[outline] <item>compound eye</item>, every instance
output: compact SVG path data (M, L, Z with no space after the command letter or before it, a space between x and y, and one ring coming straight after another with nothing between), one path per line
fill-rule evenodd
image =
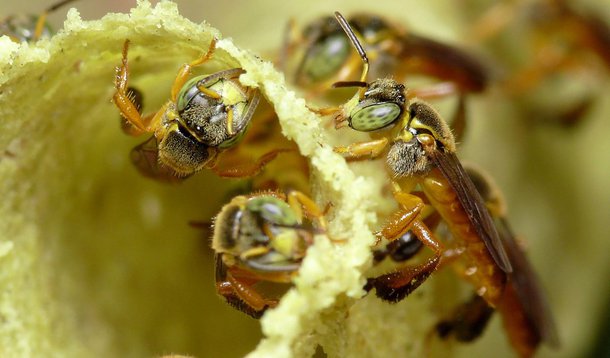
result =
M371 131L383 128L389 125L398 119L402 111L401 107L395 103L389 102L383 103L375 104L360 108L357 108L350 116L350 127L359 131Z
M198 76L191 79L184 84L178 94L177 101L177 109L181 113L197 95L201 93L198 88L197 85L198 82L206 77L206 75L201 75L203 76Z
M246 133L248 129L248 126L247 126L243 128L238 132L235 135L224 141L218 145L218 148L223 149L227 149L234 146L235 145L243 138Z
M312 45L311 49L307 52L305 62L302 70L306 77L313 82L324 80L336 74L344 63L348 57L350 49L349 42L342 33L341 34L330 36L325 38L321 41Z
M248 211L257 212L265 220L271 223L276 224L290 226L297 224L297 220L293 210L287 203L277 198L270 196L262 196L250 200L247 205Z

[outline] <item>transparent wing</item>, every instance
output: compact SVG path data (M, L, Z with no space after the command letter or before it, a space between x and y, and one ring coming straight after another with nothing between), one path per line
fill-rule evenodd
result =
M509 276L509 284L512 285L522 306L526 316L538 333L541 339L554 347L559 346L559 340L558 335L553 317L550 311L546 296L539 283L538 278L525 254L518 244L513 233L506 220L502 218L496 221L499 233L509 258L513 267L513 271Z
M182 181L189 176L179 176L170 168L160 163L158 159L158 149L156 137L153 136L139 145L133 148L130 154L131 161L141 174L147 177L165 182L176 183Z
M458 200L465 211L472 225L475 229L478 235L483 241L497 265L505 272L512 272L511 264L498 233L490 214L481 196L454 153L446 152L436 152L432 157L434 162L443 175L448 181L456 193Z

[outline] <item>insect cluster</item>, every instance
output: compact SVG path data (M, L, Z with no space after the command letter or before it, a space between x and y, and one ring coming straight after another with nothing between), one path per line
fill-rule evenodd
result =
M466 128L468 96L485 92L493 81L487 68L477 57L457 47L414 34L383 17L365 13L345 18L339 13L321 18L300 30L291 22L275 63L293 87L303 93L311 111L326 119L329 130L362 132L369 139L332 148L349 162L379 160L385 162L387 195L396 203L394 212L381 218L382 225L371 230L377 241L370 249L374 268L392 267L382 274L368 274L364 290L391 304L404 300L438 270L454 269L456 278L472 286L472 297L430 328L429 338L469 342L479 337L495 311L502 318L508 340L520 356L531 357L542 343L557 348L559 339L550 309L534 270L508 222L504 201L492 179L479 168L460 162L458 145ZM125 39L114 83L113 101L120 114L121 129L128 135L147 137L129 153L132 162L141 175L160 181L178 183L206 168L223 178L247 178L251 191L238 194L219 207L212 228L212 248L215 254L215 284L217 293L231 306L256 319L279 304L281 295L267 293L266 285L290 285L317 236L325 236L336 246L349 239L333 237L328 224L336 202L316 203L307 159L299 154L297 146L283 136L275 114L258 89L243 84L239 77L247 72L241 67L207 71L214 62L217 42L214 38L201 56L181 66L169 90L169 99L153 113L143 113L146 88L130 87L130 47L143 45ZM545 31L568 23L575 30L568 40L575 47L591 52L608 66L609 27L590 15L582 15L562 1L539 1L552 14L550 23L541 24ZM536 86L555 70L577 66L559 52L551 65L538 63L521 70L501 85L505 94L524 93ZM45 21L47 14L74 0L64 0L20 25L13 16L0 21L1 31L15 41L35 42L50 33ZM503 24L494 22L495 7L472 27L481 42L501 32ZM559 115L550 115L562 124L575 124L591 102L587 98ZM429 100L457 97L457 107L448 122ZM425 76L432 84L422 88L410 88L411 76ZM337 101L333 87L356 92L346 100Z
M391 260L394 270L368 278L365 288L387 302L402 301L436 271L448 265L474 288L473 298L431 329L431 337L468 342L479 337L494 311L502 317L508 339L520 356L531 357L542 342L556 348L559 343L553 319L533 269L508 223L501 195L486 173L459 162L456 143L465 129L467 96L485 91L491 81L484 65L477 58L456 47L407 32L400 26L372 14L359 14L347 19L337 12L334 17L322 17L300 31L292 23L276 63L292 84L311 100L310 110L326 118L337 129L369 133L371 139L333 148L348 161L383 159L387 167L387 184L398 208L374 234L378 241L371 249L374 265ZM281 136L272 110L256 110L263 101L259 90L243 85L238 78L246 71L237 67L195 76L192 71L213 61L216 41L198 58L180 67L170 90L169 100L152 114L142 115L142 93L129 85L129 40L124 40L121 63L116 72L114 102L121 114L123 131L136 137L147 133L150 137L130 153L133 163L143 175L163 181L178 182L203 169L209 169L222 177L251 179L253 191L236 196L220 209L214 220L212 244L216 263L216 291L233 307L257 319L280 302L278 296L268 295L259 283L291 284L317 234L329 236L326 214L333 209L333 202L322 208L312 198L307 160L299 155L295 145ZM451 96L460 100L449 124L427 100ZM313 103L331 101L331 88L356 88L352 98L333 106L319 107ZM406 83L412 74L429 77L435 82L426 88L408 88ZM328 237L338 246L343 239ZM280 155L291 159L274 161Z
M455 135L461 135L465 125L465 99L469 94L484 91L489 81L484 67L472 56L458 48L404 32L400 27L374 15L358 15L347 20L337 12L334 17L321 18L296 35L290 30L278 62L294 84L306 92L318 95L331 87L356 87L356 94L344 103L333 107L310 108L334 123L334 127L369 133L371 140L335 147L334 151L353 161L381 158L387 163L387 181L398 208L375 233L378 242L371 249L375 264L390 260L395 268L383 275L368 278L365 288L389 303L403 300L439 268L449 264L474 287L474 297L430 330L440 338L468 342L478 337L495 310L502 316L509 340L521 356L531 356L542 341L556 347L558 341L553 321L535 274L506 220L501 199L491 180L479 170L463 166L458 158ZM214 60L216 40L211 42L207 51L198 58L180 67L170 90L170 99L152 114L142 115L142 93L129 85L129 40L124 40L121 65L116 70L114 102L122 117L122 128L127 134L138 136L146 134L151 136L131 152L132 161L143 175L165 181L180 181L202 169L209 169L222 177L251 178L254 191L236 196L223 206L214 220L212 246L216 256L216 290L230 305L257 319L278 304L279 297L269 296L258 286L260 282L290 284L316 235L328 235L325 216L333 203L322 209L311 199L306 161L299 156L293 143L287 140L268 140L281 137L273 112L256 112L261 98L260 90L245 86L238 80L245 70L236 67L193 77L193 70ZM451 128L434 107L423 100L456 95L460 100ZM401 82L413 73L426 75L436 80L436 84L420 90L410 90ZM277 155L291 155L292 159L282 160L281 170L271 168ZM274 143L257 158L250 156L265 145L260 143ZM285 172L300 176L298 180L286 179ZM330 237L337 245L342 240ZM359 80L352 79L361 70Z

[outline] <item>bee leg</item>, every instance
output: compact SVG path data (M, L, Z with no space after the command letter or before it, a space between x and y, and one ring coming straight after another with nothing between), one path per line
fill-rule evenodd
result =
M395 263L403 263L412 258L420 252L424 245L415 235L411 229L405 234L398 239L392 241L382 248L373 250L374 263L376 264L384 260L388 257ZM436 228L442 219L437 211L432 213L423 220L427 227L433 230ZM442 265L446 265L448 260L447 251L451 251L446 249L443 251L443 255L439 269Z
M393 262L398 263L405 262L419 253L423 247L423 243L414 235L412 231L409 231L398 239L391 242L381 249L377 249L373 250L373 255L374 263L376 264L384 260L389 256Z
M287 200L289 204L297 216L300 224L302 222L303 212L304 208L306 216L317 219L319 227L326 230L326 222L323 216L324 215L320 210L313 200L303 193L299 191L290 191L287 195Z
M567 8L567 2L562 2L563 6L563 11L568 11L572 21L578 29L581 44L589 50L603 61L608 70L610 67L610 24L597 14L591 13L585 14L584 16L577 13L573 10Z
M550 54L546 60L540 59L531 66L518 71L507 80L503 85L506 92L510 95L519 95L530 90L540 85L545 79L545 77L551 76L555 73L564 73L570 70L570 67L582 66L582 64L574 63L571 57L565 54ZM591 93L582 99L566 108L557 109L556 103L551 110L543 107L531 106L534 108L527 108L525 112L534 114L532 118L541 123L548 123L559 124L568 128L578 124L582 119L595 101L595 95ZM554 50L550 49L547 53L550 53Z
M228 110L227 114L227 118L226 129L227 133L229 136L233 136L234 134L233 124L234 118L234 111L232 107Z
M307 107L310 111L322 116L327 116L332 114L336 114L338 112L342 110L342 107L329 107L319 108Z
M505 81L501 84L504 91L510 95L518 95L528 91L537 86L547 77L555 73L560 73L567 69L574 66L573 59L565 54L563 50L552 45L539 46L536 52L539 55L528 62L528 66L517 70Z
M374 278L368 280L367 284L367 288L375 288L377 296L382 299L394 303L399 302L422 284L437 268L441 260L442 247L424 223L419 220L415 220L409 228L422 243L434 251L434 256L422 264L413 266L409 265L401 268L393 272ZM400 229L400 236L387 239L395 240L407 232Z
M116 68L115 89L117 90L113 96L113 101L119 110L121 115L125 121L122 125L123 130L128 134L136 136L148 132L153 132L154 124L160 120L161 116L165 111L166 105L162 107L159 111L143 118L140 112L141 108L141 102L139 102L137 94L138 91L128 86L129 71L128 62L128 55L129 39L124 42L122 54L122 62L121 66Z
M375 234L379 242L382 238L393 242L405 235L409 230L425 245L433 249L435 256L423 264L416 266L406 266L392 273L375 278L369 280L367 284L368 288L376 288L376 292L377 296L385 300L393 302L397 302L401 300L419 286L436 268L440 262L441 246L436 240L428 228L418 219L425 205L419 197L400 191L396 191L394 195L396 199L401 205L403 209L397 213L383 229Z
M271 299L266 299L259 294L253 287L246 283L233 277L232 275L228 274L227 277L228 281L218 282L216 284L217 293L224 297L228 304L241 311L255 318L260 318L267 308L277 306L277 300Z
M243 165L225 168L217 167L218 161L214 161L211 167L207 167L221 177L236 178L253 177L262 171L267 164L276 158L279 154L293 151L293 149L281 148L283 149L275 149L264 154L253 163L249 163Z
M424 100L426 100L442 98L459 93L459 89L456 83L449 81L437 83L426 87L415 89L408 89L408 96L410 99L417 98Z
M395 303L399 302L415 290L435 271L439 263L439 257L433 257L422 264L414 266L405 266L394 272L374 278L368 279L365 289L370 289L375 288L376 292L376 296L383 300L391 303Z
M299 40L299 37L295 20L292 17L287 23L284 29L283 34L282 44L279 56L276 63L277 67L281 72L285 73L288 59L294 49L295 45ZM296 75L299 76L298 72Z
M425 205L420 198L410 194L401 192L397 192L397 200L402 204L403 209L394 214L390 220L380 231L375 234L379 242L383 239L393 241L403 236L418 218Z
M53 5L45 10L38 18L34 29L33 40L36 41L41 38L42 34L43 34L44 28L48 14L56 10L64 5L76 0L63 0Z
M591 94L581 100L577 103L566 109L559 111L559 112L555 110L542 108L535 108L531 110L532 113L536 113L536 116L530 118L536 118L538 122L547 123L559 124L564 127L570 128L581 122L589 111L595 102L595 96Z
M434 332L442 339L446 339L452 335L457 341L464 342L471 342L480 337L488 323L494 311L494 309L480 296L475 294L469 301L462 304L456 308L449 318L442 320L435 325Z
M354 143L348 146L338 146L333 148L336 153L341 153L346 159L350 161L372 159L378 157L384 150L388 144L388 139L385 137L379 139L363 142Z
M139 114L142 115L143 101L143 94L136 88L130 86L126 88L125 95L129 100L136 108ZM121 128L124 133L134 136L137 136L140 132L132 125L130 121L121 114L120 116L121 122Z
M122 62L121 66L116 68L115 87L116 91L113 96L113 100L120 112L122 117L129 123L122 126L124 128L135 127L134 133L138 132L138 134L146 131L146 127L143 122L140 114L140 110L137 103L134 103L135 98L134 92L129 90L128 83L129 74L128 57L129 40L126 39L123 46L122 55Z
M216 255L216 274L215 276L217 293L223 296L229 305L255 318L260 318L266 309L277 305L277 300L263 298L252 286L258 281L252 278L241 277L238 272L229 268L223 263L221 255Z
M175 103L177 99L178 94L186 81L188 77L191 73L192 68L201 65L209 60L212 56L216 48L217 39L213 38L208 49L206 53L199 58L189 63L182 65L178 72L171 89L171 101Z
M512 22L517 14L516 6L518 6L516 2L499 2L490 8L482 15L479 18L470 29L470 36L475 43L480 43L490 38L495 36Z
M42 34L44 30L44 26L48 15L48 11L44 11L38 18L36 22L35 28L33 36L33 40L36 41L41 38Z
M314 113L321 116L328 116L333 115L332 122L327 123L329 125L334 122L335 129L339 129L348 126L347 118L343 111L343 107L339 106L340 107L336 107L313 108L308 106L309 110Z

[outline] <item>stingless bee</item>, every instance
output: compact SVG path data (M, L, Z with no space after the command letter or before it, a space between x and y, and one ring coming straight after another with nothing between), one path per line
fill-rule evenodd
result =
M418 93L418 96L435 97L457 92L463 93L481 92L486 88L489 81L486 68L477 58L459 48L414 34L393 23L377 15L364 13L353 15L348 22L353 32L361 38L368 55L372 58L371 73L376 78L391 76L401 79L410 74L422 74L436 78L442 82ZM345 37L342 28L331 16L319 18L309 25L294 39L286 41L282 63L286 62L290 53L297 52L300 59L296 65L294 82L299 86L306 87L326 88L333 82L346 80L353 77L361 65L361 60L350 51L350 41ZM296 47L300 52L295 51Z
M46 20L49 14L57 10L65 5L75 1L76 0L62 0L44 10L39 16L29 15L12 15L0 20L0 36L5 35L15 42L34 42L43 37L50 37L53 32Z
M479 293L493 308L498 304L504 289L506 273L512 272L511 264L492 219L483 200L457 158L454 138L448 126L431 106L421 100L408 98L404 86L389 78L378 79L370 83L366 82L368 71L368 58L356 36L343 16L336 11L337 20L358 52L364 64L360 81L338 83L337 86L356 86L360 88L353 98L340 107L319 110L323 114L334 114L337 125L345 123L355 130L372 132L373 140L334 149L349 159L375 158L384 154L392 177L392 185L394 196L402 208L378 234L379 239L396 240L410 230L427 246L434 251L434 257L413 270L403 270L373 279L370 283L380 297L390 301L398 301L418 286L437 268L441 260L443 246L419 218L425 205L420 197L410 193L416 186L420 186L427 199L442 218L455 238L463 243L464 251L461 255L475 271L468 277Z
M223 207L214 220L212 246L216 254L216 290L233 307L255 318L260 318L266 310L277 305L279 299L265 296L254 286L260 282L267 282L288 284L297 273L308 249L313 243L314 235L325 234L327 227L324 214L308 196L298 191L291 191L286 194L276 191L267 191L248 195L238 195ZM376 264L388 257L399 263L403 263L420 251L422 245L420 239L414 238L420 226L417 219L413 229L398 239L388 244L385 248L374 251ZM428 272L420 270L412 276L413 280L424 280ZM397 269L406 272L415 272L411 266L404 266ZM377 282L385 280L381 277L368 282ZM422 266L435 263L433 258ZM365 289L370 290L374 286L367 284ZM407 295L406 290L400 290L401 294ZM376 286L381 291L381 284Z
M496 60L504 65L508 70L501 87L508 96L518 100L517 104L524 112L524 117L531 121L553 123L568 126L577 124L594 103L604 82L610 69L610 24L601 15L574 2L563 0L539 0L527 2L497 2L475 21L472 27L473 41L492 44L494 51L519 53L519 57L507 56L497 56ZM518 36L522 41L502 43L500 36L513 38ZM549 91L556 94L550 97L544 95ZM510 46L502 49L497 45ZM583 87L578 92L574 89L578 87ZM565 93L565 98L557 98Z
M451 337L461 342L470 342L480 337L495 311L502 317L506 333L511 344L521 357L529 357L533 355L540 344L545 343L554 348L559 346L558 334L549 305L535 272L526 255L520 246L506 218L506 209L503 197L489 176L480 170L468 165L465 170L486 203L512 266L512 272L506 274L506 286L495 308L481 296L476 294L467 302L457 307L451 316L440 321L435 327L434 333L444 340ZM403 263L418 254L424 246L412 230L390 243L384 248L373 251L375 264L389 257L395 263ZM465 249L461 241L455 242L449 234L450 249L443 251L444 264L460 259L460 255ZM440 222L437 212L433 212L425 219L426 225L434 230ZM467 264L455 266L461 276L467 276L466 272L473 270ZM368 279L366 290L372 289L379 278ZM382 298L387 299L388 287L382 285ZM398 269L408 272L417 268L411 266Z
M507 283L503 294L495 309L501 316L509 339L512 345L521 357L528 357L532 356L540 343L544 342L555 348L559 346L559 341L553 317L549 309L549 305L533 268L519 244L506 218L506 210L504 201L499 191L489 176L474 167L467 167L466 171L478 191L484 199L497 227L500 237L513 268L512 272L507 274ZM442 338L453 336L459 341L466 342L474 340L481 334L494 310L488 303L479 296L475 295L470 301L457 308L451 317L440 322L436 327L437 334Z
M218 164L219 155L235 146L245 134L260 99L260 93L257 89L243 86L237 78L246 71L240 68L234 68L206 75L202 75L189 79L192 69L205 63L212 58L217 40L213 39L206 53L196 60L181 66L171 88L170 100L156 112L145 116L140 115L140 104L132 87L128 86L129 69L127 60L129 40L124 41L122 56L122 65L116 69L115 92L113 100L124 119L123 128L126 133L136 136L146 133L152 133L153 137L133 149L131 156L132 161L143 175L155 178L172 181L179 177L187 177L204 168L211 169L221 177L246 177L256 175L263 167L280 153L287 150L277 149L266 153L253 163L231 167L223 167Z
M326 233L326 225L323 214L309 197L299 191L292 191L287 194L274 191L268 191L245 196L241 195L237 196L224 206L214 220L212 246L216 254L216 290L233 307L255 318L260 318L266 309L277 305L277 299L265 297L253 286L258 282L290 283L293 277L297 272L309 246L313 244L314 235Z
M599 14L587 9L581 9L565 0L538 0L531 3L521 3L503 4L499 3L487 10L471 28L476 41L485 41L497 35L509 25L511 21L515 21L519 12L527 12L526 18L528 29L531 33L531 40L539 45L561 47L566 52L560 54L564 56L572 55L581 56L586 53L592 53L602 61L606 67L610 67L610 26ZM501 17L503 21L498 21Z

